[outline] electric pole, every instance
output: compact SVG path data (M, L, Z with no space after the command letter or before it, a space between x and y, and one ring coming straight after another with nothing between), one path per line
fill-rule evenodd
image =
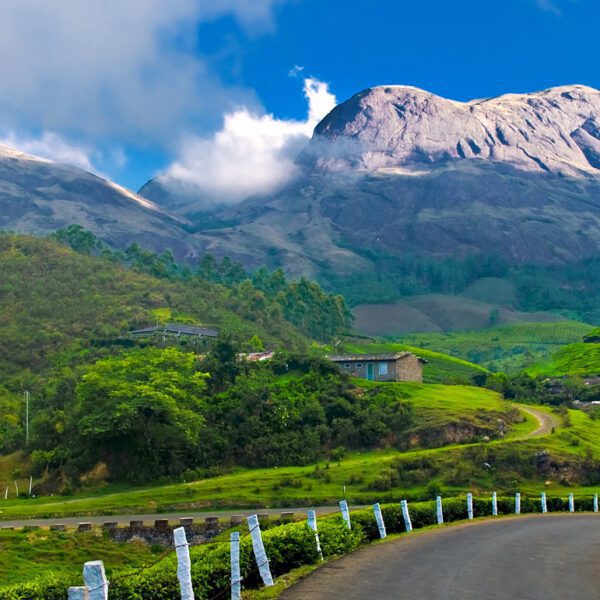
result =
M30 445L29 444L29 405L30 395L29 391L25 391L24 396L25 394L25 399L26 415L25 424L26 446Z

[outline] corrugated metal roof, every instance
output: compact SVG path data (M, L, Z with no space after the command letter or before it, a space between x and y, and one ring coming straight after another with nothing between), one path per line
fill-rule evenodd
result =
M353 362L359 361L363 362L376 361L383 361L396 360L413 354L409 352L400 352L396 353L367 354L357 355L336 355L326 357L333 362Z
M207 327L186 325L182 324L170 323L169 324L150 327L135 330L130 333L133 335L143 335L155 333L166 333L174 335L180 335L204 337L217 337L218 333L217 329Z

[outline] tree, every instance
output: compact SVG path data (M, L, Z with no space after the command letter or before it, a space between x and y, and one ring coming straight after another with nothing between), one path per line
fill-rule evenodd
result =
M195 355L173 348L145 348L97 361L84 375L76 390L78 405L72 426L77 432L78 444L92 465L103 460L113 474L141 479L163 475L174 475L193 464L193 457L205 420L203 413L205 405L206 375L198 370Z

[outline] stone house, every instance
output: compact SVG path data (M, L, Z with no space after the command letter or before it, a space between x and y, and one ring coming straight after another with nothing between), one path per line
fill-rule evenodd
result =
M423 365L427 361L409 352L398 352L400 353L328 356L328 359L337 364L340 369L352 376L374 381L423 382Z

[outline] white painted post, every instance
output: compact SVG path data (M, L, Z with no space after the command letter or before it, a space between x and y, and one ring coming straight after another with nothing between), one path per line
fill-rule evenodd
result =
M407 501L402 499L401 504L401 505L406 532L411 532L412 530L412 524L409 513Z
M231 600L241 600L241 582L240 559L240 533L236 531L230 534L230 549L231 571Z
M28 493L29 497L31 497L32 491L32 476L30 476L29 489Z
M349 511L348 507L347 502L346 500L341 500L339 504L342 514L343 519L347 525L348 529L351 529L351 524Z
M102 561L89 561L84 564L83 577L87 593L87 597L90 600L108 600L108 583Z
M19 495L18 484L16 480L14 482L16 494L17 499Z
M68 600L86 600L86 589L83 585L79 587L68 587Z
M497 494L495 490L492 495L492 515L497 517L498 513L497 498Z
M574 497L573 493L570 493L569 496L569 512L573 513L574 511L575 513L574 501Z
M443 515L442 500L441 496L437 496L436 499L436 507L437 521L438 525L443 524L444 520Z
M593 511L597 513L598 511L598 493L594 494L593 505Z
M252 538L253 550L260 574L265 586L269 587L274 585L270 570L268 559L265 551L260 528L258 516L256 514L246 517Z
M471 493L467 493L467 505L468 519L472 520L474 518L473 509L473 497Z
M177 574L180 586L181 594L181 600L194 600L194 595L191 577L191 564L189 548L184 527L179 527L174 530L174 540L178 563Z
M520 493L517 492L515 496L515 514L520 514L521 512L521 497Z
M4 498L6 501L8 498L8 496L9 486L6 486Z
M541 494L541 509L542 513L547 513L547 501L546 494L547 493L543 492Z
M310 529L314 532L317 550L319 554L321 560L324 560L321 548L320 543L317 526L316 513L314 510L310 510L307 512L308 516L308 525Z
M378 528L381 539L384 539L387 535L385 526L382 514L380 504L378 503L373 504L373 509Z

